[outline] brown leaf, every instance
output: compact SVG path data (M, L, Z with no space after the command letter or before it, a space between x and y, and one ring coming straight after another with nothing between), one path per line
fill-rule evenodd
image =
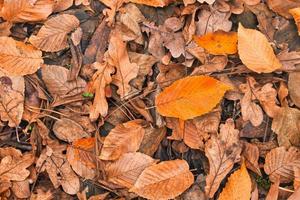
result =
M299 110L295 108L285 107L281 107L277 115L273 117L272 126L272 130L277 134L279 146L283 146L288 147L293 145L297 147L300 143L300 139L299 134L300 134L299 129L300 112Z
M54 3L55 1L53 8L53 12L60 12L66 10L72 6L73 5L73 1L75 0L55 0Z
M145 198L150 199L172 199L184 192L188 188L192 185L194 180L193 175L189 170L189 167L187 162L183 160L173 160L171 161L165 161L158 164L147 167L141 174L130 191L135 193Z
M29 182L30 181L26 179L22 181L14 181L12 185L12 188L11 188L14 194L18 198L24 199L25 198L29 198L31 195L30 187Z
M268 0L267 3L270 9L286 18L292 18L292 17L289 12L289 10L293 8L298 7L300 6L300 2L293 0Z
M156 79L157 83L163 88L167 86L170 86L174 81L184 77L186 72L185 69L184 65L183 65L176 63L174 64L165 65L161 64L158 64L158 67L160 72Z
M247 142L243 142L243 149L242 154L245 159L245 163L248 169L249 169L261 176L262 176L259 166L258 162L259 156L259 150L257 146L253 144Z
M110 65L107 63L101 63L95 62L93 65L96 70L97 68L97 72L95 72L89 85L90 89L89 88L90 92L95 93L95 97L93 103L93 104L90 109L90 119L93 121L97 120L99 116L105 117L107 115L108 109L108 104L106 98L106 88L112 81L112 79L111 74L115 71L114 67Z
M128 0L133 3L142 4L155 7L163 7L168 5L173 2L175 1L173 0Z
M300 108L300 93L299 89L300 79L300 72L293 72L289 74L288 84L288 88L290 96L293 102L296 106Z
M31 45L26 45L25 43L17 41L9 37L0 37L0 67L1 69L6 71L8 75L13 75L17 76L31 74L35 73L40 67L43 62L42 56L42 52L36 49Z
M137 152L133 153L127 153L122 155L119 159L112 163L110 163L106 166L105 170L107 174L108 180L109 181L115 184L120 185L127 188L131 188L134 184L142 172L143 171L148 167L156 162L154 159L147 155Z
M219 187L222 181L230 171L235 163L239 161L241 149L239 142L239 131L236 129L234 129L234 122L232 119L228 119L225 124L220 125L220 134L216 136L217 135L212 135L210 140L206 143L205 150L205 154L208 158L210 167L209 169L209 173L206 178L206 183L205 190L208 197L212 198Z
M37 35L33 35L29 38L29 42L39 49L40 49L47 52L55 52L59 51L68 47L67 39L67 35L76 29L79 25L79 20L73 15L65 14L61 14L47 20L44 25L39 31Z
M300 7L296 7L297 8L293 8L289 10L289 12L293 17L297 26L298 31L298 35L300 35ZM300 4L298 5L299 6L300 6Z
M299 188L286 200L298 200L300 197L300 189Z
M52 193L50 189L46 191L44 191L41 189L37 189L37 193L32 193L30 199L31 200L50 200L54 198L53 191Z
M297 148L293 147L289 147L288 151L283 147L279 147L273 149L267 154L265 159L264 170L269 176L269 177L272 182L276 182L278 180L282 183L286 183L291 182L294 178L294 172L293 167L300 167L300 161L299 163L300 154Z
M103 11L104 15L106 15L107 16L106 21L107 21L109 26L112 26L114 23L116 13L122 6L125 1L126 0L99 0L103 3L108 7L111 9L104 9Z
M279 190L279 186L280 182L278 181L277 181L273 184L272 184L266 197L266 200L271 200L278 199Z
M122 99L127 97L128 99L128 96L131 90L131 88L129 84L130 81L137 76L139 68L137 64L133 63L130 62L125 42L123 42L119 35L117 33L113 33L111 34L110 43L107 51L109 56L108 61L109 64L116 67L116 73L113 77L113 84L114 84L119 87L118 88L118 93L121 97Z
M295 70L297 65L300 64L300 53L296 51L290 51L289 53L289 49L288 49L281 51L277 56L277 57L280 61L282 63L284 71L285 70Z
M10 29L12 28L12 23L8 22L2 22L0 25L0 34L1 38L3 36L9 36L11 33Z
M89 134L85 132L81 126L77 123L74 121L67 118L62 118L59 120L57 120L53 126L53 131L57 137L61 140L68 142L72 142L76 140L80 139L84 137L89 137Z
M145 129L145 133L142 142L138 151L147 155L151 156L155 155L154 154L157 150L161 142L165 137L166 135L166 131L167 131L165 127L158 128L154 128L150 126L149 126Z
M107 137L105 138L101 152L100 157L100 159L105 160L115 160L119 158L123 154L129 152L134 152L138 150L143 139L145 131L142 125L144 121L142 120L134 120L121 124L117 125L114 129L113 128Z
M7 1L3 1L3 6L1 10L0 16L4 18L6 20L12 22L32 22L45 20L51 14L53 10L53 6L54 2L51 0L35 0L31 1L25 0L11 0Z

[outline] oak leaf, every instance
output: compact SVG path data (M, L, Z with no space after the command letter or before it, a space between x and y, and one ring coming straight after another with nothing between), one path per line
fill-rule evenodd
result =
M93 65L96 70L97 68L97 71L93 76L91 81L89 85L89 88L90 92L95 93L95 97L93 103L93 104L90 109L90 119L93 121L97 120L98 116L100 115L104 117L107 115L108 109L108 104L106 98L106 93L105 95L106 88L112 81L112 79L111 74L115 71L114 67L105 62L101 63L95 62Z
M206 178L206 182L205 191L209 198L212 198L219 187L221 182L227 175L233 167L234 163L238 162L240 158L241 148L239 141L239 131L234 128L234 122L232 119L228 119L225 124L220 125L220 133L218 136L212 135L210 140L206 143L205 150L205 154L209 161L209 173Z
M170 86L166 88L157 96L156 101L157 111L163 116L179 118L183 120L191 119L195 117L200 116L207 113L213 109L220 101L227 90L231 89L231 87L211 77L205 76L191 76L176 81Z
M137 180L134 185L129 191L138 194L138 195L148 199L172 199L184 192L188 188L192 185L194 181L193 174L189 170L189 166L187 162L183 160L174 160L170 161L165 161L158 164L152 165L146 168L141 174Z
M290 15L291 13L293 17L297 26L298 30L298 35L300 35L300 7L298 7L296 8L290 9L289 11Z
M130 2L139 4L143 4L148 6L157 7L163 7L168 5L173 2L175 1L173 0L129 0Z
M284 146L272 149L269 153L268 152L265 159L264 170L269 176L269 177L272 182L276 182L278 180L282 183L286 183L291 182L294 178L294 167L295 167L299 168L300 166L299 157L300 159L300 154L298 149L294 147L290 147L287 151Z
M215 55L234 54L237 52L237 33L235 32L226 32L222 31L217 31L212 33L208 33L202 36L194 36L194 39L197 44L207 50L208 53Z
M127 153L121 156L119 159L112 163L109 163L105 168L105 170L107 174L108 181L118 185L120 185L127 188L131 188L134 184L143 170L156 162L154 159L147 155L137 152L133 153Z
M1 10L0 15L2 17L6 20L8 21L17 23L18 22L32 22L45 20L52 13L54 2L51 0L30 0L32 1L26 0L8 0L10 1L5 0L4 2L3 0L3 6Z
M42 56L42 52L36 49L31 45L27 45L22 42L18 41L16 41L13 39L9 37L0 37L0 68L4 70L9 75L20 76L35 73L40 67L43 62Z
M219 200L226 200L230 199L239 200L250 199L251 197L251 191L252 183L245 164L243 163L240 169L239 169L232 174L228 179L228 181L225 186L218 199Z
M114 129L112 129L108 136L107 135L105 139L101 150L100 159L105 160L115 160L119 158L122 154L130 152L134 152L138 150L143 139L145 131L142 125L144 121L142 120L134 120L121 124L117 125Z
M238 30L238 51L240 58L247 68L258 73L269 73L274 71L282 67L282 65L275 55L271 46L268 42L267 38L262 33L258 31L253 29L249 29L245 28L240 24Z
M79 25L79 21L74 15L66 14L63 14L59 15L49 19L45 22L44 26L42 26L37 35L33 35L29 38L29 42L39 49L40 49L47 52L55 52L59 51L68 47L68 43L67 40L68 34L75 30Z

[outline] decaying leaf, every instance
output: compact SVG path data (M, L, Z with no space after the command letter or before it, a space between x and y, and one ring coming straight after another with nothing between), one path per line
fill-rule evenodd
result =
M36 49L32 46L30 45L26 45L25 43L17 41L9 37L0 37L0 68L5 71L8 75L20 76L34 73L40 68L43 61L42 56L42 52Z
M250 199L251 195L251 185L252 187L251 179L249 175L245 164L243 163L240 169L236 171L229 177L228 181L225 186L225 187L220 195L218 199L221 200L227 200L231 199L238 200Z
M119 158L122 154L130 152L134 152L138 150L143 139L145 131L143 127L142 128L143 120L134 120L121 124L117 125L114 129L112 129L108 136L105 138L103 146L101 151L100 158L100 159L105 160L115 160Z
M155 7L162 7L166 6L171 3L175 1L173 0L128 0L133 3L142 4Z
M253 29L249 29L245 28L240 24L238 30L238 51L240 58L245 65L250 69L258 73L269 73L274 71L282 67L282 65L276 57L271 46L268 42L267 38L259 31Z
M197 44L207 50L208 53L215 55L234 54L237 52L237 33L235 32L231 32L217 31L213 33L209 33L199 37L194 35L194 39Z
M299 157L300 159L300 154L298 149L294 147L290 147L287 151L285 147L279 147L271 150L266 156L265 161L264 170L269 176L269 177L272 182L276 182L278 180L282 183L286 183L291 182L294 178L294 167L295 167L299 168L300 166Z
M151 165L155 163L155 160L149 156L138 152L134 152L136 153L127 153L123 155L117 160L114 162L107 165L105 170L107 174L108 180L109 181L115 184L120 185L127 188L131 188L134 184L143 170L144 170Z
M202 115L212 110L220 101L227 90L231 89L231 87L211 77L205 76L192 76L175 81L172 85L164 89L164 91L157 96L156 101L157 110L161 115L171 117L179 118L183 120L191 119L198 116Z
M241 151L241 147L239 143L239 131L234 128L234 123L232 119L228 119L225 124L220 125L220 134L216 136L217 135L212 135L210 140L206 143L205 150L205 154L208 158L209 162L209 173L206 178L206 183L205 190L208 197L212 198L219 187L221 182L226 176L230 171L235 163L239 161Z
M46 21L44 25L39 31L37 35L32 35L29 39L30 43L37 48L47 52L56 52L68 47L68 43L67 40L68 34L75 30L79 25L79 20L73 15L66 14L62 14L57 16L56 16Z
M150 199L170 199L174 198L183 192L192 185L194 181L193 174L189 171L189 167L186 161L182 160L174 160L172 161L165 161L158 164L147 167L141 174L130 191L135 193L145 198Z

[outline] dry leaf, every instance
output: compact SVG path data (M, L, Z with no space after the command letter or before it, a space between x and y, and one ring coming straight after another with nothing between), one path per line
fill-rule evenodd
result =
M148 6L159 7L163 7L168 5L173 2L175 1L173 0L129 0L130 2L139 4L143 4Z
M127 153L123 155L117 160L115 162L111 163L106 166L105 170L107 174L108 181L112 182L113 183L127 188L131 188L134 184L144 169L155 163L155 160L149 156L138 152L134 153Z
M42 26L37 35L33 35L29 38L29 42L39 49L40 49L47 52L55 52L59 51L68 47L68 41L67 43L68 34L75 30L79 25L79 20L73 15L66 14L63 14L56 16L47 20L44 25L45 26Z
M268 0L266 1L270 9L286 18L292 18L292 17L289 12L290 9L295 8L300 6L300 2L296 0Z
M59 120L57 120L53 126L53 131L57 137L61 140L68 142L72 142L76 140L80 139L84 137L89 137L88 133L86 133L80 125L74 121L67 118L62 118Z
M191 119L209 112L218 104L227 90L232 88L219 81L211 77L205 76L194 76L181 79L176 81L170 86L166 88L157 96L156 101L157 110L161 115L171 117L179 118L183 120Z
M268 152L265 159L264 170L269 176L269 177L272 182L276 182L278 180L282 183L286 183L291 182L294 178L294 167L300 167L300 161L299 163L300 154L297 148L293 147L290 147L287 152L287 150L283 147L273 148L269 153Z
M95 138L85 138L74 141L72 145L68 146L67 150L66 157L70 164L72 168L77 174L86 179L93 179L96 175L96 155L94 151L95 151Z
M108 109L108 104L106 98L106 88L112 81L112 79L111 74L115 71L114 67L110 65L107 63L101 63L95 62L93 65L96 70L97 68L97 71L93 76L91 81L89 85L90 89L89 88L90 92L95 93L95 96L93 104L91 107L90 114L90 119L93 121L97 120L100 114L103 118L107 115Z
M232 119L228 119L225 124L220 125L220 133L218 136L212 135L210 140L206 143L205 150L205 154L209 161L209 173L206 178L206 182L205 191L209 198L212 198L219 187L221 182L227 175L233 167L234 163L238 162L240 157L241 149L239 142L239 131L236 129L234 129L234 122Z
M258 73L269 73L274 71L282 67L282 65L276 57L271 46L268 42L267 38L260 32L256 30L252 29L248 29L244 28L241 24L239 24L238 33L238 51L240 58L245 65L250 69Z
M25 87L24 78L20 76L8 76L0 70L0 116L2 121L8 121L8 125L11 127L18 127L21 121L24 110L24 93Z
M145 198L158 200L163 199L172 199L184 192L188 188L193 184L194 180L193 174L189 171L189 167L187 162L183 160L173 160L171 161L165 161L158 164L152 165L146 168L141 174L130 191L135 193Z
M129 59L128 54L126 47L126 43L122 41L121 36L116 33L112 33L111 36L109 46L107 51L109 56L108 61L109 64L116 67L116 73L113 77L113 84L114 84L119 87L118 88L118 93L121 97L122 98L128 98L128 96L131 90L131 88L129 84L130 81L137 76L139 68L137 64L133 63L131 63Z
M53 12L60 12L66 10L72 6L73 5L73 1L75 0L55 0L55 2L53 8Z
M145 131L142 125L144 121L142 120L134 120L121 124L117 125L114 129L113 128L107 137L105 138L101 152L100 157L100 159L105 160L115 160L119 158L122 154L130 152L134 152L138 150L143 139Z
M298 35L300 35L300 7L298 7L296 8L290 9L289 11L290 15L291 13L293 17L297 26L298 30Z
M17 198L26 199L24 198L29 198L31 195L30 187L29 182L29 180L26 180L26 179L22 181L16 181L12 182L13 184L12 183L12 188L11 188L14 194Z
M207 50L208 53L215 55L234 54L237 52L237 33L235 32L231 32L217 31L212 33L208 33L202 36L198 37L199 36L194 36L194 39L197 44Z
M33 46L24 44L23 42L16 41L13 39L9 37L0 37L0 68L7 72L8 75L12 75L19 76L23 75L32 74L36 72L40 67L43 62L42 56L42 52L34 48Z
M217 0L197 0L198 2L203 3L205 2L211 5L212 4Z
M166 127L156 128L154 128L150 126L149 126L145 129L145 133L143 139L143 140L138 151L147 155L151 156L155 155L154 154L157 150L158 149L161 142L165 137L166 135Z
M108 7L111 9L104 9L103 11L104 15L106 15L107 16L106 21L107 21L109 26L112 26L114 24L114 20L116 13L122 6L125 1L126 0L99 0L103 3Z
M50 189L44 192L42 189L37 189L37 193L32 193L30 199L31 200L51 200L54 198L53 191L52 193Z
M243 163L240 169L234 172L228 179L228 181L225 186L218 199L219 200L230 200L228 199L241 200L250 199L251 195L251 189L252 185L250 176L249 175L245 164Z
M279 146L283 146L288 147L293 145L294 146L299 146L300 144L300 135L299 128L300 128L299 124L300 116L300 112L298 109L294 108L286 107L286 106L280 108L276 116L274 116L272 123L272 129L277 135Z
M53 6L54 2L51 0L35 0L31 1L27 0L7 0L3 1L3 6L1 10L0 15L2 17L6 20L12 22L32 22L45 20L51 14L53 10Z
M248 169L249 169L261 176L262 176L259 166L258 162L259 156L259 150L257 146L251 143L245 142L243 142L243 149L242 154L245 159L245 163Z
M299 89L300 79L300 72L293 72L289 74L288 84L288 88L290 96L290 97L295 105L300 108L300 93Z
M277 181L273 184L272 184L266 197L266 200L273 200L278 199L279 190L279 186L280 182L278 181Z
M0 37L5 36L9 36L11 33L10 29L12 28L12 23L8 22L2 22L0 25Z
M286 200L298 200L300 197L300 189L299 188Z

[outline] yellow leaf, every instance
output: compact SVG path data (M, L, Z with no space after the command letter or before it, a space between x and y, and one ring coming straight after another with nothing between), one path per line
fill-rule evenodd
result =
M258 73L269 73L274 71L277 69L281 68L282 65L275 55L272 48L267 39L262 33L256 30L252 29L248 29L244 28L241 24L239 24L238 33L238 51L240 58L245 65L250 69Z
M298 35L300 35L300 7L298 7L296 8L290 9L289 12L293 17L297 26L298 31Z
M243 163L240 169L234 172L229 178L227 183L225 187L220 195L218 200L227 200L231 199L238 200L249 200L251 197L251 180L247 170L245 164Z
M209 33L205 35L198 37L200 36L194 36L194 39L197 44L207 50L208 53L215 55L234 54L237 52L237 33L235 32L227 32L219 30L213 33Z
M159 113L164 116L171 117L179 118L183 120L191 119L209 112L218 104L227 90L231 89L231 87L211 77L207 76L191 76L176 81L157 96L156 101L156 106Z
M163 7L168 5L173 2L175 1L173 0L130 0L130 2L140 4L142 4L154 7Z

